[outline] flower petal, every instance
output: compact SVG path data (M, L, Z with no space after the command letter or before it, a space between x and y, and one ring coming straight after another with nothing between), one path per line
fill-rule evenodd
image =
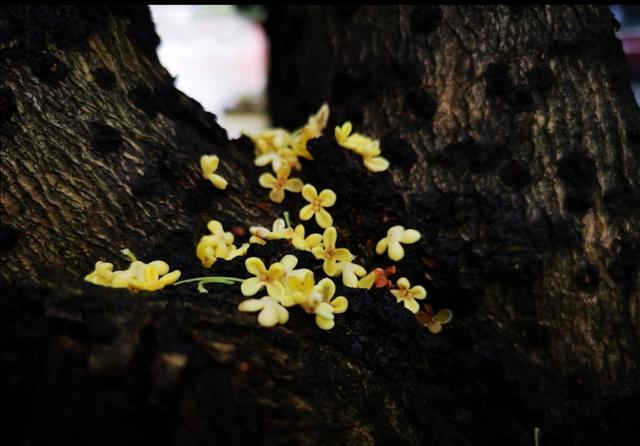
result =
M267 188L273 188L275 185L277 180L276 179L271 173L265 173L259 176L259 183L262 187Z
M417 242L421 237L421 233L416 230L412 229L408 229L403 232L403 233L400 239L400 242L406 244L411 244Z
M258 319L259 324L266 327L271 327L275 326L278 322L278 318L277 307L272 304L267 304L259 314Z
M451 311L451 310L445 308L440 310L436 313L435 318L440 324L445 324L451 321L453 315Z
M333 221L332 217L331 216L325 209L321 208L318 212L316 212L315 216L317 224L322 228L327 228L332 225Z
M219 175L215 174L211 174L208 178L216 188L224 190L227 187L228 183L224 178Z
M245 264L247 271L251 274L257 276L261 274L266 274L267 270L263 262L260 258L256 257L251 257L245 260Z
M280 263L284 265L285 269L289 271L293 269L297 265L298 261L297 257L293 255L289 254L283 257L280 261Z
M287 309L279 305L276 308L277 313L278 317L278 323L280 324L284 324L288 321L289 315Z
M331 303L332 308L333 306L333 313L338 314L343 313L347 310L348 306L348 302L346 298L343 296L337 296Z
M310 204L308 204L301 209L299 213L299 217L300 219L305 221L310 219L314 214L313 206Z
M335 324L334 320L330 319L325 319L318 315L316 315L316 323L318 327L324 330L328 330L332 329L335 325Z
M384 158L379 156L373 157L367 157L363 159L363 163L368 170L372 172L380 172L384 171L388 169L390 164L388 160Z
M397 284L399 289L409 289L411 285L408 279L404 277L398 279Z
M326 302L321 302L315 309L315 314L320 316L325 319L334 319L333 313L334 309L330 304Z
M334 205L337 199L336 195L333 191L329 189L324 189L326 190L321 191L318 197L320 200L321 205L324 207L330 207Z
M333 258L336 260L344 262L348 262L352 260L353 256L348 249L344 248L338 248L334 250Z
M241 291L244 296L250 296L254 295L264 286L264 282L261 282L258 278L255 277L244 280L241 285Z
M325 259L325 260L323 264L323 269L324 271L327 275L332 277L336 276L339 272L339 268L335 259L331 258L333 259Z
M380 255L384 253L388 246L388 238L385 237L378 242L375 249L376 253Z
M254 299L249 299L240 303L238 307L239 311L246 312L253 312L261 310L264 306L264 302L262 300Z
M426 298L427 294L426 289L422 286L414 286L410 291L412 296L416 299L422 299Z
M303 186L303 181L298 178L290 178L285 184L284 189L291 192L298 193L302 190Z
M416 301L412 299L404 300L404 303L405 308L415 314L419 311L419 305Z
M401 260L404 256L404 250L400 243L394 240L389 243L388 251L388 255L391 260L397 261Z
M316 188L311 184L305 184L302 189L301 191L304 198L306 200L310 202L317 198L318 194Z
M276 203L280 203L284 200L285 196L285 191L281 188L273 188L269 193L269 197L272 201Z
M283 284L279 281L273 281L275 282L267 283L266 286L268 294L268 295L276 299L281 299L285 294L285 288Z

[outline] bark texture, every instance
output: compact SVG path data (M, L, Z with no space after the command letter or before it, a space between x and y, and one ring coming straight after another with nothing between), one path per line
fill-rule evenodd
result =
M277 124L296 128L326 99L332 107L332 125L351 118L357 130L380 137L391 171L370 175L359 159L336 145L330 131L309 144L315 161L303 163L302 178L320 188L331 187L339 197L332 213L339 231L338 245L349 247L366 266L389 266L390 261L373 253L373 246L393 223L421 230L424 239L408 248L397 275L427 286L431 305L452 308L456 319L438 336L431 335L385 290L337 290L349 299L349 308L330 332L321 332L304 312L293 312L287 326L266 330L256 325L255 316L238 313L239 289L212 285L206 296L189 286L152 293L136 293L93 286L81 280L97 259L112 260L125 245L146 260L160 257L189 277L210 273L246 277L242 258L216 264L213 270L201 269L193 252L209 218L221 220L226 228L269 222L285 209L296 215L303 201L296 196L268 209L265 190L258 187L251 143L245 138L232 141L199 104L177 91L153 52L158 42L147 8L0 7L2 189L0 289L0 407L8 444L466 444L533 444L533 427L542 429L544 444L636 444L640 436L638 261L639 114L626 81L624 59L606 8L405 7L273 8L268 28L272 41L270 103ZM197 159L203 153L219 153L230 188L220 193L198 175ZM274 242L250 250L268 263L288 252L286 242ZM317 267L310 255L298 252L301 267Z
M638 267L640 260L640 115L630 90L624 54L614 34L615 23L607 7L433 6L421 7L388 7L292 8L272 15L271 109L276 124L285 126L326 100L332 105L334 124L351 119L358 130L382 139L383 152L391 161L395 187L401 191L407 211L423 221L431 250L450 252L452 271L434 275L434 283L457 310L468 304L457 290L461 286L483 291L482 311L520 337L533 361L552 360L562 374L579 381L588 376L603 386L637 377L640 351L640 297Z

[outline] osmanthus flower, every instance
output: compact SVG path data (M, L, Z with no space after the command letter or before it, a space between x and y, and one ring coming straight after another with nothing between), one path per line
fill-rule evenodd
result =
M250 136L254 144L255 150L255 154L257 157L271 152L277 152L278 150L286 148L290 142L290 136L289 132L281 128L275 128L266 130L255 136Z
M335 285L331 279L327 278L322 279L315 285L314 280L313 273L309 271L302 281L295 278L290 279L288 287L295 302L301 306L308 313L316 314L316 323L321 329L328 330L334 327L334 314L344 313L348 306L348 302L346 298L342 296L333 298L336 289Z
M310 219L315 215L315 218L318 225L323 228L328 228L333 222L331 215L323 208L332 207L335 203L337 198L335 193L329 189L324 189L319 194L314 186L306 183L302 189L302 194L305 200L311 204L306 205L300 210L299 215L301 220L306 221Z
M345 248L336 248L337 232L334 226L326 228L323 235L323 244L313 248L312 252L316 259L323 260L323 271L329 276L336 276L339 272L339 268L337 262L350 262L353 258L353 256L349 250Z
M100 261L97 261L95 265L95 270L86 276L85 275L85 280L96 285L106 286L107 287L111 286L114 274L112 270L114 265L112 263Z
M370 289L374 284L377 288L381 288L385 287L390 288L393 286L393 282L387 277L396 273L396 266L391 266L383 270L382 268L374 268L370 273L363 277L358 281L358 288Z
M298 259L295 255L287 254L281 259L279 263L283 264L285 274L282 279L283 284L287 284L288 279L292 277L302 280L307 273L312 271L304 268L299 269L295 269L298 263Z
M351 288L358 288L358 284L359 280L358 277L366 276L366 269L360 265L353 263L350 260L345 262L338 262L337 266L339 271L342 275L342 280L344 285Z
M216 188L221 189L226 189L228 182L224 178L219 175L214 173L217 169L219 165L219 160L218 156L214 155L203 155L200 159L200 164L202 172L204 178L209 180Z
M450 322L453 316L451 310L445 308L440 310L434 314L433 308L428 304L424 304L424 311L418 311L416 314L416 318L420 323L428 328L431 333L437 334L442 330L442 326Z
M251 257L245 261L245 265L248 272L256 277L246 279L242 282L241 289L243 295L248 296L254 295L264 287L266 287L268 295L277 299L282 298L285 293L285 287L283 283L283 279L285 275L285 267L279 262L274 263L267 269L261 259L256 257Z
M421 238L421 234L417 231L413 229L406 229L402 226L398 225L389 229L386 237L380 240L377 244L375 250L377 254L382 254L388 250L388 255L391 260L398 261L404 257L404 249L401 244L412 244L416 242Z
M385 158L381 157L380 145L379 141L358 133L352 133L352 123L348 121L341 126L335 127L335 137L338 144L347 149L355 152L362 156L366 168L373 172L378 172L386 170L389 166L389 162Z
M421 286L416 286L412 287L408 279L402 277L397 282L398 289L391 290L391 293L395 296L398 303L402 302L404 304L405 308L415 314L419 311L419 303L415 300L420 300L426 298L427 294L425 288Z
M279 218L274 221L271 231L270 229L260 226L253 226L249 228L249 231L252 235L250 239L250 243L257 243L265 246L267 240L274 240L283 239L292 240L294 233L294 229L288 227L284 219Z
M315 115L310 116L305 126L293 132L291 136L291 146L296 154L310 160L313 159L307 148L307 142L311 139L315 138L321 135L327 124L329 116L329 108L328 104L324 103Z
M243 312L254 312L259 311L258 320L259 324L266 327L272 327L278 324L285 324L288 320L289 314L286 308L276 298L269 296L265 296L260 299L249 299L244 301L239 304L238 309Z
M276 203L281 203L284 199L285 195L285 191L299 193L303 186L303 182L298 178L289 178L292 169L286 165L279 168L275 177L270 173L264 173L259 178L259 183L262 187L270 189L269 198Z
M293 245L296 249L305 251L309 251L311 250L322 242L322 235L315 233L310 234L305 238L305 230L304 225L300 224L295 227L295 229L291 239Z
M287 148L282 148L275 151L269 152L259 156L254 160L254 164L262 167L271 164L272 170L276 173L283 166L287 166L290 168L294 168L299 171L301 168L298 158L293 149Z
M156 291L174 283L179 279L181 272L177 270L170 272L170 267L166 262L158 260L147 263L136 260L132 262L127 270L119 271L112 271L113 264L106 262L97 262L94 271L85 277L86 280L97 285L116 288L127 288L133 291L145 290L146 291Z
M211 234L203 236L198 243L196 250L196 255L201 261L204 267L208 268L212 266L217 259L230 260L240 255L245 255L249 247L248 243L244 244L239 248L234 245L234 235L230 232L225 232L221 223L216 220L210 220L207 226Z

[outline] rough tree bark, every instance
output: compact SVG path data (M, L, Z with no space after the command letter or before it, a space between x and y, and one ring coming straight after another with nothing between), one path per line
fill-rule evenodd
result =
M426 282L432 305L452 307L456 318L439 337L430 335L384 291L339 290L350 299L350 307L331 332L322 332L297 312L285 327L265 331L236 310L239 291L219 286L204 296L186 288L135 294L92 286L81 281L96 259L111 260L124 245L146 259L159 256L191 277L206 272L194 262L193 250L207 220L215 217L228 226L270 222L282 210L297 211L301 203L294 198L283 207L265 208L248 139L229 141L213 117L176 89L154 54L158 41L146 8L2 7L0 11L2 190L0 338L4 350L0 364L1 406L9 444L157 443L162 444L533 444L533 427L542 428L545 444L635 444L640 437L638 235L640 130L638 109L628 88L623 57L607 8L575 7L432 7L294 8L272 10L268 28L272 41L270 100L275 123L295 128L325 99L332 107L331 125L350 118L359 130L382 138L382 149L393 165L388 173L367 175L358 159L336 146L331 135L310 142L315 161L303 165L302 178L321 187L332 186L340 198L333 214L342 240L367 265L387 266L370 248L395 221L421 230L424 236L397 268L413 282ZM232 180L229 190L220 193L198 176L197 159L201 153L220 153L223 173ZM275 242L252 252L268 259L280 258L286 247ZM215 272L242 275L242 259L215 266Z

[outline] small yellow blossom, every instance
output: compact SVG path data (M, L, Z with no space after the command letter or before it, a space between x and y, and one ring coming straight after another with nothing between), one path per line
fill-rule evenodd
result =
M274 263L267 269L261 259L256 257L251 257L245 261L247 271L255 276L242 281L241 290L244 296L250 296L255 295L262 287L266 286L268 295L277 299L283 298L285 291L285 287L282 281L285 275L285 267L279 262Z
M234 235L230 232L225 232L221 223L215 220L210 220L207 226L211 233L202 237L199 242L196 249L196 254L205 268L209 268L214 264L217 259L231 260L231 259L241 255L245 255L249 247L248 243L243 244L239 249L233 244L234 240Z
M119 271L112 271L113 265L112 263L98 261L94 271L86 276L85 280L98 285L116 288L127 288L134 291L142 290L151 291L159 290L177 281L182 273L177 270L169 273L170 267L166 262L157 260L147 264L141 261L136 261L132 262L127 270Z
M291 146L296 154L310 160L313 159L307 148L307 142L311 139L321 136L322 132L327 124L329 116L329 107L325 102L315 115L310 116L306 125L300 129L295 131L291 136Z
M222 177L214 173L217 169L219 165L219 160L218 156L214 155L203 155L200 159L200 164L202 172L204 178L210 180L215 187L219 189L226 189L228 182Z
M348 287L353 288L358 288L359 279L358 278L366 275L366 269L360 265L353 263L350 261L346 261L337 263L338 270L342 275L343 284Z
M243 312L253 312L260 311L258 318L259 324L266 327L272 327L278 324L284 324L288 321L289 315L287 309L283 307L277 299L270 296L265 296L260 299L249 299L244 301L239 304L238 309Z
M303 182L298 178L289 178L291 171L290 167L286 166L281 166L277 173L275 178L271 173L264 173L259 178L259 182L262 187L271 189L269 194L269 198L276 203L280 203L284 200L285 194L285 190L290 192L299 193L303 186Z
M346 149L354 151L362 156L366 168L373 172L381 172L389 168L389 162L381 156L380 144L378 140L374 140L367 136L357 133L352 133L352 123L348 121L341 126L335 128L335 137L338 144Z
M85 280L90 282L96 285L107 286L107 287L111 286L114 274L112 270L114 265L108 262L100 261L96 262L94 271L89 274L85 276Z
M254 143L254 146L256 150L255 155L258 156L272 152L276 152L281 149L285 148L289 145L290 137L289 132L284 129L277 128L275 129L268 129L256 136L251 137Z
M308 313L316 314L316 323L321 329L328 330L332 328L335 324L333 315L345 312L348 306L348 302L346 298L342 296L333 298L336 290L335 285L331 279L325 278L315 284L313 273L307 270L302 281L296 278L289 279L289 288L294 301L298 304Z
M398 303L403 302L405 308L415 314L419 311L419 305L416 299L424 299L427 295L425 288L421 286L414 286L413 288L407 278L402 277L397 282L398 289L390 291L395 296Z
M315 233L309 234L305 239L305 230L304 225L300 224L295 227L294 233L291 240L295 248L300 250L309 251L316 246L322 242L322 235Z
M348 262L352 260L353 256L347 248L336 248L337 233L336 228L332 226L324 230L323 239L323 246L317 246L312 249L312 252L316 259L324 260L323 269L326 274L330 276L336 276L339 272L337 261Z
M262 167L271 164L273 172L277 172L281 167L286 166L292 169L300 170L301 166L297 156L292 149L282 148L275 151L266 153L255 158L254 164Z
M416 242L421 238L421 234L417 231L412 229L406 229L402 226L398 225L389 229L386 237L380 240L377 244L375 249L377 254L382 254L388 249L388 255L391 260L398 261L404 257L404 250L401 244L412 244Z
M333 206L335 203L337 198L335 193L329 189L325 189L318 194L316 188L310 184L306 184L302 189L302 194L305 200L309 202L310 204L304 206L299 213L299 218L304 221L308 220L315 215L315 218L318 225L323 228L328 228L333 222L331 215L323 208Z

